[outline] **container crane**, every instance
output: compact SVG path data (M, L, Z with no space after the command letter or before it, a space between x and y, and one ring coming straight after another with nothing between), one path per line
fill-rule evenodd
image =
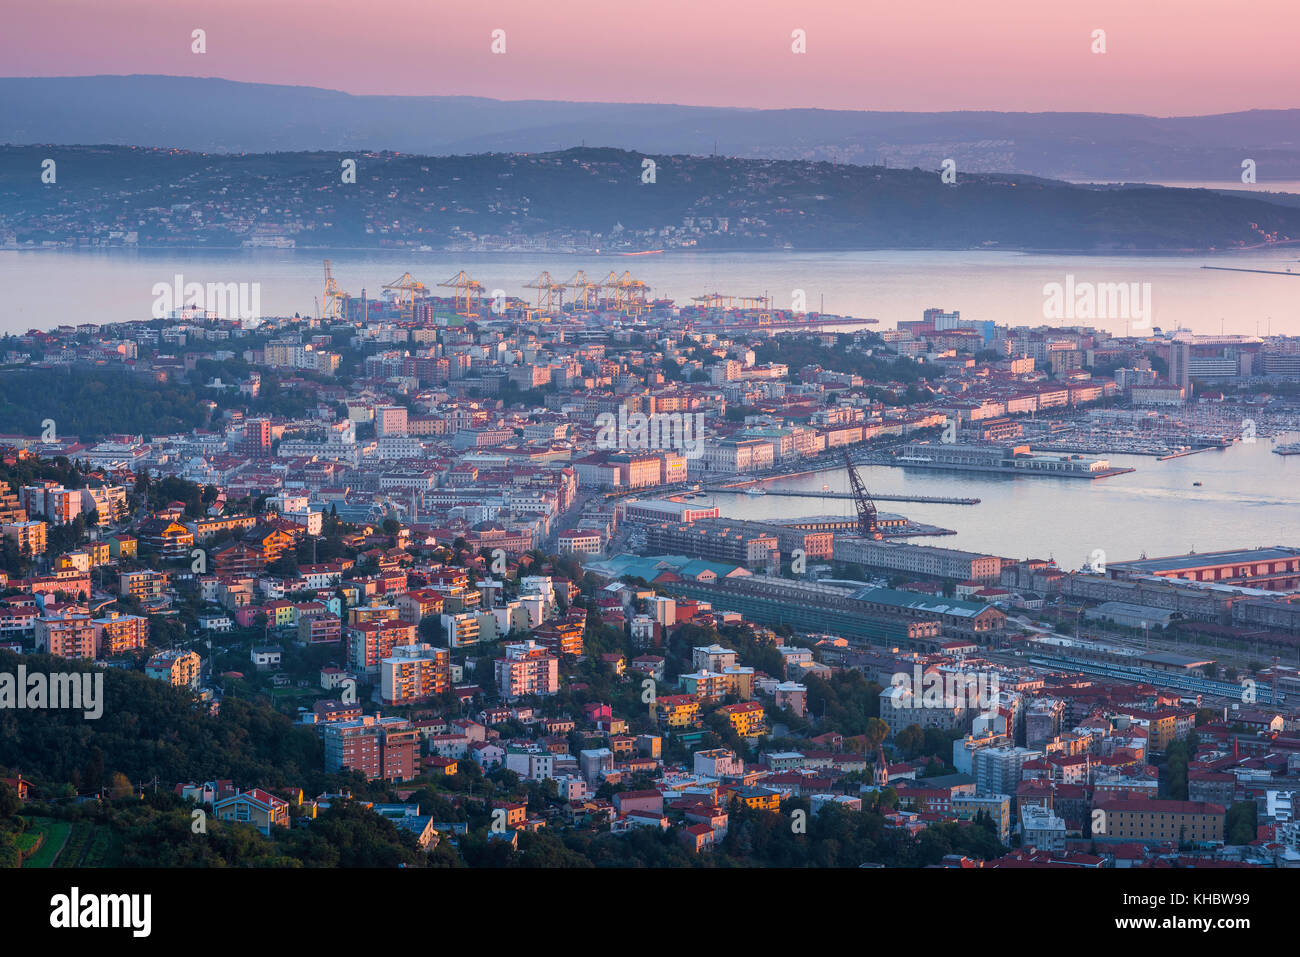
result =
M479 314L477 310L478 305L483 295L483 283L468 276L462 269L456 276L438 284L439 287L452 288L456 291L453 302L456 313L469 318L476 318Z
M424 283L414 279L410 273L406 272L396 281L382 285L385 290L395 290L400 315L403 319L414 320L415 298L425 295L427 288Z

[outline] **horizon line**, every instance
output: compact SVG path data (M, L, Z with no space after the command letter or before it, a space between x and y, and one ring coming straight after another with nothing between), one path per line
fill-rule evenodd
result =
M812 106L763 107L639 100L597 100L493 97L470 93L356 93L332 87L238 79L227 76L155 73L108 73L64 74L48 75L0 75L0 82L11 80L40 81L113 79L142 79L229 83L245 86L271 87L279 89L315 91L358 99L412 99L445 100L465 99L507 104L543 103L606 106L657 107L699 110L717 110L741 113L778 113L801 112L852 113L876 115L987 114L1019 116L1086 116L1131 117L1149 119L1190 119L1232 116L1250 113L1281 113L1300 112L1300 105L1289 107L1249 107L1226 111L1160 114L1154 113L1094 110L1018 110L969 107L917 110L877 110L857 108Z

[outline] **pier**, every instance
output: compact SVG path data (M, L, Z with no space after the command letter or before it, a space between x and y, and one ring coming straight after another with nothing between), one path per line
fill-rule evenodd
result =
M876 501L929 504L960 505L979 505L981 500L977 498L943 497L939 496L912 496L881 494L872 492L871 498ZM853 495L848 492L780 490L765 490L762 497L773 496L815 498L853 499ZM748 494L747 488L753 486L725 486L701 489L706 492L715 493Z

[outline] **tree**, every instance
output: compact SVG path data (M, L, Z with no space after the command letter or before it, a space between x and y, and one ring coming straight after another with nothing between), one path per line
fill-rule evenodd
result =
M925 735L923 729L917 724L911 724L897 733L895 737L894 745L908 757L913 757L922 752L925 746Z
M267 564L266 571L270 574L285 578L297 578L300 574L296 553L292 550L287 549L274 561Z
M429 645L442 646L445 641L445 631L442 624L440 615L430 614L422 617L418 625L418 629L421 640Z
M107 796L114 800L123 800L131 798L134 794L134 789L129 779L123 773L115 772L111 775L107 790Z
M0 821L14 816L22 806L22 802L19 800L17 790L4 782L0 780Z
M1225 826L1225 843L1233 845L1246 845L1257 838L1257 808L1254 801L1243 802L1232 803L1227 812Z
M867 718L865 736L868 749L873 751L877 749L889 735L890 729L887 723L877 717Z

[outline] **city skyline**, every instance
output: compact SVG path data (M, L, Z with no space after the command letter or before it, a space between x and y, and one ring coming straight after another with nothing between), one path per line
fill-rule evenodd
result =
M981 935L1010 920L1061 911L1076 937L1143 930L1235 932L1286 926L1287 872L1300 866L1300 253L1300 71L1291 48L1300 10L1281 0L1228 10L1204 0L899 5L669 0L643 6L509 0L462 9L412 0L53 1L8 13L0 47L0 368L0 869L7 873L5 929L156 939L168 946L376 946L381 957L470 920L473 904L529 912L527 937L490 936L493 947L648 934L672 947L789 925L805 939L848 885L876 911L956 910L952 926ZM251 926L210 917L253 902L268 915ZM964 872L966 896L943 897L938 870ZM437 903L405 919L414 887L437 889ZM999 910L964 908L973 880Z

